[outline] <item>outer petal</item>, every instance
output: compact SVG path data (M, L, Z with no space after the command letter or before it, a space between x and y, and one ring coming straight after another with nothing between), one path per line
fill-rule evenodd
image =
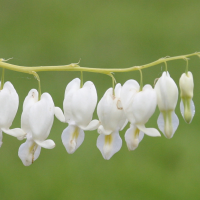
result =
M5 132L5 133L15 137L24 138L26 134L22 129L18 128L12 129L8 129L2 128L2 131Z
M65 122L65 117L62 111L59 107L55 107L54 110L55 110L55 114L56 118L62 122Z
M3 89L0 92L0 127L8 129L11 125L17 112L18 107L19 103L19 98L17 93L15 89L11 83L10 82L6 82L4 85Z
M160 130L162 131L166 138L168 138L168 139L172 138L175 132L178 127L179 123L179 120L177 116L174 111L170 111L166 112L161 112L158 118L157 123Z
M29 124L30 109L32 106L33 105L38 101L38 91L35 89L31 89L25 99L23 105L23 111L21 117L21 127L25 132L26 133L27 133L31 132L30 123Z
M145 85L142 91L137 93L133 98L132 105L132 111L135 119L135 123L140 124L145 124L153 114L155 111L157 104L157 100L156 93L153 88L149 85Z
M182 98L193 98L193 93L194 85L193 76L191 72L189 70L187 74L185 73L184 72L179 80L180 92L181 99Z
M144 133L137 128L136 126L132 125L131 125L129 129L126 131L125 136L125 140L127 144L128 149L131 150L135 150L138 146L140 142L143 138L144 137Z
M83 133L85 132L76 126L70 125L65 129L64 130L61 136L63 144L65 147L68 153L70 154L74 153L77 148L81 145L84 139L85 134Z
M83 86L83 87L75 92L74 93L72 97L71 108L72 115L76 125L84 127L87 127L88 125L92 119L93 113L95 109L97 102L97 94L96 89L94 85L91 81L87 81Z
M49 134L53 123L54 117L54 103L51 96L47 93L43 93L41 97L41 100L35 103L30 109L30 115L29 119L30 123L30 127L32 131L32 134L33 140L42 141L43 141L47 138Z
M41 147L36 144L32 139L27 139L26 142L21 145L18 152L18 155L22 161L25 166L29 166L30 165L39 157L41 149Z
M162 76L160 77L155 86L155 88L157 95L158 106L160 111L173 110L175 109L177 103L178 97L178 89L175 82L174 81L170 76L171 75L167 72L163 72Z
M114 132L109 135L100 134L98 137L97 142L97 146L100 151L101 152L104 159L108 160L117 152L121 149L122 144L122 140L119 135L119 132L115 131L117 132Z
M121 93L121 98L122 106L126 115L126 116L131 123L135 123L135 120L133 114L132 107L132 103L134 95L139 92L140 88L140 87L137 81L133 80L129 80L125 82L122 88Z
M101 129L104 133L103 129L110 134L112 132L116 130L120 130L124 125L126 120L126 117L122 107L121 100L115 96L113 96L113 89L111 88L109 88L104 95L100 101L97 107L97 112L100 122L103 127L104 128L98 128ZM118 84L117 83L116 88L118 95L119 95L121 86L122 85Z
M72 98L75 92L80 89L80 79L78 78L76 78L72 80L67 86L65 92L65 97L63 103L64 114L65 116L65 121L70 124L75 124L75 122L72 115Z

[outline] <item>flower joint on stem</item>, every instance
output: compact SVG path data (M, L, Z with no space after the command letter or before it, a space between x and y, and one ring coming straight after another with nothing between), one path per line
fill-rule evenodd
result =
M38 98L38 102L41 98L41 87L39 75L34 71L32 71L31 75L32 73L37 80L38 82L38 94L39 92Z

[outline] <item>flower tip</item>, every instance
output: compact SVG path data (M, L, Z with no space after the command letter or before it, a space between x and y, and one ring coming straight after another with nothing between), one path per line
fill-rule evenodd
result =
M138 139L134 139L128 142L127 140L127 146L129 151L133 151L134 150L138 147L139 143L139 139L137 138Z
M70 154L74 153L76 149L76 145L77 145L75 140L73 139L71 139L69 143L68 148L66 149L69 154Z
M109 160L112 156L111 157L111 152L112 150L111 145L105 144L103 148L104 159L107 160Z

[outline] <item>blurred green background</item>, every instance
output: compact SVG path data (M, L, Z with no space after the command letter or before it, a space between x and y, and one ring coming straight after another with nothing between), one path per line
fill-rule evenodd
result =
M174 56L192 53L200 50L200 0L171 0L167 1L151 0L98 1L46 0L22 0L18 1L12 0L1 0L0 7L0 57L7 59L13 57L9 62L17 65L28 66L60 65L78 62L81 57L80 66L102 68L122 68L145 64L166 56ZM72 155L68 155L61 141L61 134L66 125L55 119L49 138L55 140L56 146L53 150L42 149L40 156L34 164L28 167L24 167L18 156L18 148L22 142L13 137L4 134L3 144L0 150L0 199L7 199L61 199L75 200L84 199L104 200L115 199L157 200L174 199L200 199L200 144L199 123L200 97L198 87L200 83L200 61L198 57L192 57L189 62L189 69L193 72L195 83L194 101L196 108L196 113L191 125L185 123L180 114L179 108L180 98L176 110L180 121L180 125L173 138L169 140L164 137L154 138L146 136L135 151L128 151L124 139L124 133L128 126L121 132L123 143L121 150L108 161L105 161L96 146L97 132L86 132L85 140L79 149ZM52 95L55 105L62 108L65 87L73 78L81 76L79 72L40 72L42 92L48 92ZM23 101L29 90L38 86L34 76L7 70L5 79L11 81L15 87L20 97L20 103L17 115L13 123L12 128L20 127L20 119ZM91 80L96 85L99 100L111 85L111 78L102 74L84 73L84 81ZM178 84L179 78L185 69L185 60L168 62L168 69L173 79ZM153 85L154 79L161 76L164 66L159 65L143 71L144 79L144 84L149 83ZM127 80L132 78L139 81L139 72L114 74L117 81L122 84ZM156 121L159 113L157 109L156 112L146 125L149 127L157 127ZM98 118L95 111L94 118Z

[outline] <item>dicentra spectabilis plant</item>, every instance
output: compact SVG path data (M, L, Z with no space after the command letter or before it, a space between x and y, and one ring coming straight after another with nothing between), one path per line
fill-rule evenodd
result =
M154 62L144 65L121 69L102 69L81 67L77 64L73 64L61 66L39 67L22 67L6 63L4 59L0 59L0 66L2 69L2 76L0 84L0 148L2 144L3 132L15 137L20 140L26 139L26 141L19 146L18 155L24 165L29 167L39 156L42 148L51 149L55 147L54 140L48 139L54 120L54 114L61 122L68 123L68 126L60 133L63 144L69 154L74 153L80 146L84 140L85 135L85 131L90 131L97 130L98 134L96 145L105 160L108 160L121 149L123 143L120 134L123 134L123 130L129 121L129 126L126 130L124 135L127 146L129 150L135 150L145 135L156 137L161 135L157 128L151 128L145 125L154 113L157 106L160 112L157 122L159 130L169 139L172 138L179 125L179 120L175 112L178 99L178 88L175 82L170 75L167 69L167 61L182 59L187 60L186 70L181 76L179 82L181 102L180 103L180 111L186 123L191 123L195 113L195 107L193 101L193 92L194 86L193 75L188 69L188 58L195 55L200 57L200 51L189 55L162 58ZM64 114L59 107L55 107L52 97L49 93L41 93L40 79L37 73L41 71L81 71L81 79L76 78L68 82L65 91L63 105ZM10 129L18 109L19 101L18 95L14 87L9 81L4 84L4 73L5 69L31 74L35 76L38 82L39 88L30 90L23 103L23 111L21 117L21 128ZM108 89L98 103L97 93L95 85L90 81L83 83L83 71L100 73L108 75L112 78L112 87ZM158 79L154 87L148 84L143 87L142 69L165 63L166 69ZM113 72L130 72L140 70L140 84L135 80L131 79L122 84L116 83ZM97 110L98 119L92 119L96 106Z

